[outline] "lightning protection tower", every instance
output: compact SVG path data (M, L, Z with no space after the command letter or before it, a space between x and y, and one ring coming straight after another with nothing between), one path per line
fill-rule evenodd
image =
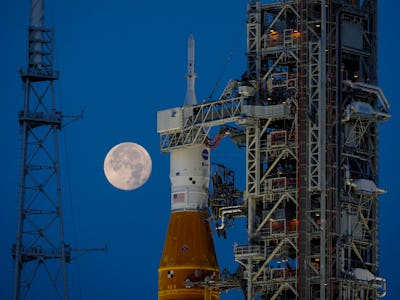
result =
M28 61L26 70L20 72L25 92L23 109L19 114L19 121L22 133L22 152L21 179L19 189L18 227L16 241L11 252L15 262L14 285L14 300L39 298L44 299L68 299L66 265L71 259L71 249L64 241L64 236L58 148L58 133L63 126L63 115L57 110L54 92L54 83L58 78L58 74L53 65L53 31L44 26L44 0L31 0L30 24L28 34Z

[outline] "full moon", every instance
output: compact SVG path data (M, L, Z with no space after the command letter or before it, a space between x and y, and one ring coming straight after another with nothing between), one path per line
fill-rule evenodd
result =
M145 148L135 143L128 142L124 142L113 147L106 156L104 162L104 172L107 179L113 186L119 189L128 191L136 189L145 184L149 177L152 169L152 162L150 156Z

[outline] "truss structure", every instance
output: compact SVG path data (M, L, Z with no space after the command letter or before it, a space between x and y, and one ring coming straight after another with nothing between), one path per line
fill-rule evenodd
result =
M56 108L54 92L54 81L58 80L58 72L53 69L53 31L42 26L40 22L29 27L28 66L26 70L21 72L21 77L24 84L25 93L24 106L19 115L19 121L22 133L21 179L19 190L18 230L16 240L12 250L12 254L15 262L14 281L14 294L13 299L32 299L36 297L47 295L52 299L68 299L66 265L71 260L71 248L64 241L62 205L58 149L58 133L62 128L63 115ZM42 4L35 3L40 9ZM39 285L44 282L45 287ZM42 279L47 278L47 282Z
M172 149L205 142L212 127L232 122L242 130L246 153L246 188L243 194L243 203L230 203L229 207L212 208L220 216L247 217L248 245L234 245L234 256L240 267L236 275L238 282L245 282L243 290L246 299L375 299L385 296L386 290L385 280L379 276L379 259L378 218L379 194L386 192L378 186L378 123L389 119L389 105L381 89L377 87L376 0L281 0L265 2L249 1L247 15L247 70L240 81L230 81L218 101L196 106L172 109L159 112L159 132L161 136L161 150L166 153Z

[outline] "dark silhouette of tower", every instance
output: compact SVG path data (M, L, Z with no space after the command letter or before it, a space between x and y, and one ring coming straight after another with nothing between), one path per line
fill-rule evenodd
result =
M27 65L26 69L21 71L21 77L25 89L23 110L19 111L19 120L22 136L21 179L19 189L18 227L16 241L11 251L15 262L14 287L14 300L38 297L37 291L41 290L41 299L68 299L66 264L71 260L71 247L65 243L64 238L62 203L58 149L58 135L63 126L63 114L57 110L54 89L54 82L58 80L58 71L54 70L53 58L53 30L44 26L44 0L31 0L30 24L28 32L28 46ZM34 283L39 277L44 286ZM47 278L47 283L42 279Z

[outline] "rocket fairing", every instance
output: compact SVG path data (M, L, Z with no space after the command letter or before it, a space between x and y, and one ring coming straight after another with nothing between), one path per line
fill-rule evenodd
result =
M191 146L170 150L171 209L171 215L158 273L158 300L219 300L219 291L210 289L204 286L206 282L219 280L219 269L210 228L207 218L208 196L208 190L210 175L210 150L203 145L195 145ZM194 85L195 76L194 69L194 39L190 34L188 49L188 88L184 106L196 104Z

